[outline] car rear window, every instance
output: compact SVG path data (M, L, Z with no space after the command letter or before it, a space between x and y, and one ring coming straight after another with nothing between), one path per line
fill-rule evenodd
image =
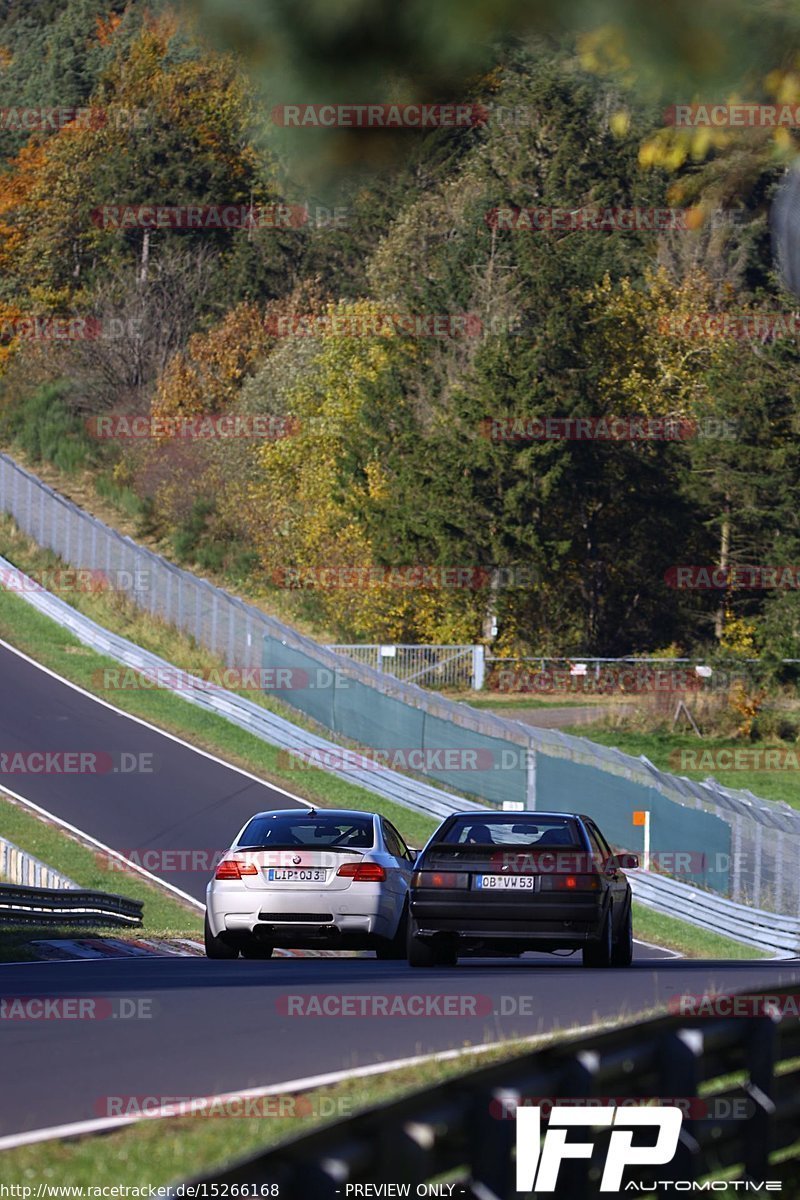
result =
M440 841L447 844L470 845L493 845L536 846L546 847L557 846L581 848L582 844L575 821L570 818L555 818L522 820L519 816L511 817L492 816L466 819L455 822Z
M246 827L238 843L239 848L289 847L300 846L313 848L339 846L360 849L371 849L374 844L373 820L368 816L343 817L300 814L296 815L277 814L255 817Z

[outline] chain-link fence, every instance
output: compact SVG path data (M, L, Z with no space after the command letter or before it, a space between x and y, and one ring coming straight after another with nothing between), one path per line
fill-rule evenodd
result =
M357 645L345 644L330 644L330 649L404 681L415 682L425 687L482 689L483 684L485 651L483 645L463 644L438 645L434 644L362 644Z
M111 529L53 491L6 456L0 454L0 510L11 514L23 531L73 567L97 572L151 614L185 632L233 668L266 668L274 674L270 692L329 729L379 751L425 750L420 773L470 795L492 802L584 812L598 819L611 841L632 850L642 850L632 813L650 810L651 850L657 863L686 855L673 872L741 900L793 914L800 908L800 814L786 804L763 800L746 791L722 788L713 780L697 783L659 770L645 758L639 759L558 731L532 727L453 701L338 654L230 594L181 569Z

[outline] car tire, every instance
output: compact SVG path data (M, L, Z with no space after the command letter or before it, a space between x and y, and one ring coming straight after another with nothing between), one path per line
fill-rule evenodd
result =
M246 947L242 947L241 952L243 959L260 960L270 959L273 954L273 946L255 943Z
M229 944L218 936L212 933L207 914L204 923L204 943L206 956L210 959L223 960L237 959L239 952L238 948Z
M605 919L603 930L600 939L589 943L582 948L582 965L590 968L609 968L612 964L613 943L612 930L612 916L610 908Z
M629 900L618 937L614 939L611 956L611 966L625 968L631 965L633 957L632 912L631 903Z
M439 965L439 958L433 944L417 937L417 925L413 918L409 918L408 923L406 956L409 966L413 968L431 968Z
M390 939L381 939L375 949L377 959L384 961L393 961L404 960L407 956L408 930L408 907L406 903L400 918L394 937Z

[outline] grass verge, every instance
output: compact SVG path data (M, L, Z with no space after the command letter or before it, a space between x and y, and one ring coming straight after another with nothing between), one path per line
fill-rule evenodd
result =
M698 959L757 959L771 957L759 949L660 913L642 904L634 902L633 909L634 937L665 948L676 950L687 958Z

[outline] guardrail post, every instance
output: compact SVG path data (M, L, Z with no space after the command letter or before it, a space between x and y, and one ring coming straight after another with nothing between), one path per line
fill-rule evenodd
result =
M472 671L471 686L474 691L479 691L483 689L485 677L485 646L478 644L472 646Z
M528 744L525 748L526 780L526 784L525 805L527 809L536 809L537 805L537 781L536 777L537 757L537 753L535 749L532 745Z

